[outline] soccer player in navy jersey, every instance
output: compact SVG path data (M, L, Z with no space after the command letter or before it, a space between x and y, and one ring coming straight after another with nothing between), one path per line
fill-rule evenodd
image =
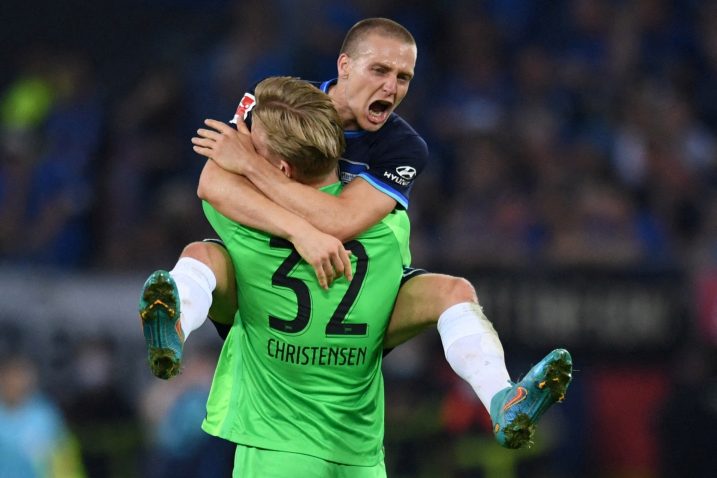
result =
M344 125L347 150L340 164L341 180L348 183L335 198L293 181L269 166L253 149L245 119L249 119L253 101L251 93L244 96L235 115L236 129L219 121L208 119L192 141L196 152L210 159L204 168L198 194L229 219L288 239L307 262L313 266L320 284L327 288L335 278L351 274L347 252L341 245L391 213L405 218L412 184L425 166L429 151L423 139L394 111L405 96L414 73L417 54L415 39L402 25L384 18L370 18L360 21L348 31L337 61L338 79L317 85L331 97ZM383 344L388 350L436 324L448 362L459 376L468 381L492 417L495 438L505 447L518 448L530 443L536 422L550 405L562 400L571 379L572 361L568 351L556 349L541 360L517 383L512 382L506 369L502 345L490 321L484 315L473 286L463 278L412 269L408 263ZM180 317L168 317L165 335L176 335L169 356L162 355L154 374L167 377L178 372L181 359L181 345L189 333L203 323L208 312L213 322L229 324L235 307L231 264L220 247L205 241L188 245L171 274L176 282L182 307ZM164 344L147 339L151 359Z

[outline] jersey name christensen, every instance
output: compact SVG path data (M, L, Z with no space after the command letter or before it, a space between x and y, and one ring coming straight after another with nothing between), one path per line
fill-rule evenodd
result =
M365 364L367 356L367 351L366 347L342 347L320 346L299 346L270 338L267 343L267 353L270 358L284 362L300 365L341 366L360 366Z

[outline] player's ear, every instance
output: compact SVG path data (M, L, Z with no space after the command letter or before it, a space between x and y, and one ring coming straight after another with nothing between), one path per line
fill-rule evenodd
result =
M338 74L339 78L345 79L348 78L348 75L350 67L350 59L346 53L341 53L338 58L337 62L337 66Z
M289 178L293 178L293 169L291 165L287 161L283 160L281 160L279 165L279 169Z

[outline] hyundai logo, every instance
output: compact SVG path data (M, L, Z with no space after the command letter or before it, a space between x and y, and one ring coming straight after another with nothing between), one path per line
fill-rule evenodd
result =
M416 169L410 166L401 166L396 168L396 170L397 174L401 176L402 178L407 179L409 180L414 178L416 174Z

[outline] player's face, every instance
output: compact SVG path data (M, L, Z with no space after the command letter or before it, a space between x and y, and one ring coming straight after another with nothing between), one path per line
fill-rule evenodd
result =
M413 77L417 54L415 45L408 44L397 39L371 33L358 45L358 53L352 57L342 54L339 58L339 73L343 86L343 91L339 91L340 98L345 104L337 105L344 124L344 128L349 130L358 128L369 131L378 131L407 94L410 82Z

